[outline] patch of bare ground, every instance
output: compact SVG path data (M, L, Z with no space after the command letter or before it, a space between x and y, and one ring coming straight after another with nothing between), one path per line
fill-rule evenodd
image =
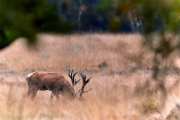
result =
M173 112L174 107L179 99L178 95L180 90L175 88L180 88L178 80L179 76L179 63L178 53L173 53L168 60L160 63L158 69L160 76L164 81L165 87L169 90L167 100L167 105L163 105L165 109L161 109L158 94L151 96L151 92L147 91L145 83L151 84L152 88L150 89L155 89L156 86L155 81L152 77L152 66L153 54L149 49L142 45L142 36L135 34L86 34L80 35L76 34L72 35L52 35L42 34L38 36L39 40L36 49L30 49L23 38L18 39L8 47L0 51L0 119L58 119L67 120L71 119L78 120L134 120L154 119L158 117L162 110L166 112L166 116ZM57 99L50 100L50 91L43 92L39 91L34 101L32 101L26 97L27 85L25 78L27 74L36 71L53 71L62 73L68 81L69 79L67 74L69 69L75 69L76 72L82 68L87 70L87 76L92 76L92 79L85 89L94 88L83 96L84 100L68 100L60 96L60 100L55 100ZM75 91L78 91L82 83L80 83L75 87ZM81 77L78 75L77 79ZM142 89L137 89L139 87Z

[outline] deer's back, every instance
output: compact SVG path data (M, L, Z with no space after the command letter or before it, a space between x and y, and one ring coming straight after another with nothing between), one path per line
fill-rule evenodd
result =
M27 80L29 86L37 86L40 88L38 89L45 90L46 90L58 87L60 85L72 86L70 84L61 74L53 72L35 72L30 74L26 77L26 81Z

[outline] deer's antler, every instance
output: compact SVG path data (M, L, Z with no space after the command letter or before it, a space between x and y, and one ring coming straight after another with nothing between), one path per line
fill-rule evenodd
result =
M79 72L73 73L73 70L69 70L68 76L71 78L72 86L74 90L74 86L80 81L78 80L76 80L75 77L75 75Z
M82 79L83 83L82 82L82 87L76 94L79 92L80 92L80 98L82 98L82 94L87 92L91 90L93 88L88 89L90 90L84 91L84 89L87 83L89 83L89 82L91 79L91 77L86 80L86 76L85 73L87 71L80 70L79 73Z

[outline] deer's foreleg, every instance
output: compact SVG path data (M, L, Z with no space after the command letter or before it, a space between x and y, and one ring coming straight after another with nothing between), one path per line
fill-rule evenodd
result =
M29 87L27 92L27 96L30 97L32 98L30 99L34 99L37 93L38 89L35 87Z

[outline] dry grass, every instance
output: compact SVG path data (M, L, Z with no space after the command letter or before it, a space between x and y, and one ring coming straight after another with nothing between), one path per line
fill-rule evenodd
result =
M42 35L39 37L40 41L39 42L39 46L36 51L30 51L26 48L26 44L22 39L14 43L9 47L2 51L1 52L1 58L0 62L2 66L6 68L10 68L13 66L20 71L24 71L26 69L32 69L30 68L39 69L55 69L58 71L66 70L67 68L72 67L76 69L82 68L86 68L90 70L92 69L96 69L98 65L105 61L107 62L110 67L124 69L128 64L131 65L142 64L147 65L146 59L148 59L152 56L143 56L144 54L141 45L141 36L135 35L101 35L97 34L91 35L84 35L80 36L78 35L62 36L58 36ZM6 62L4 61L8 61L8 65Z
M0 119L15 120L30 119L45 119L80 120L143 120L156 115L155 112L160 110L157 98L148 96L146 89L142 89L141 96L135 93L136 88L149 80L153 84L153 80L151 77L151 71L152 63L153 54L146 48L142 46L142 36L133 34L128 35L122 34L121 35L115 34L87 34L83 35L60 35L62 36L54 35L39 35L39 42L35 51L28 48L23 38L17 40L7 48L0 51L0 93L1 91L0 100ZM84 100L77 100L69 101L62 98L58 101L56 99L52 100L49 99L50 95L50 91L43 92L39 91L34 102L26 98L27 86L25 80L25 76L29 73L35 70L52 71L60 72L69 80L67 73L68 68L78 70L82 68L87 69L87 76L93 76L91 81L86 88L94 88L83 96ZM173 85L173 81L177 81L179 75L171 72L162 76L167 82L166 86L169 90ZM160 67L167 66L178 66L179 64L177 54L173 54L167 61L160 64ZM175 96L180 93L172 91L171 93ZM80 86L79 84L75 89L78 90ZM151 113L148 112L149 109Z

